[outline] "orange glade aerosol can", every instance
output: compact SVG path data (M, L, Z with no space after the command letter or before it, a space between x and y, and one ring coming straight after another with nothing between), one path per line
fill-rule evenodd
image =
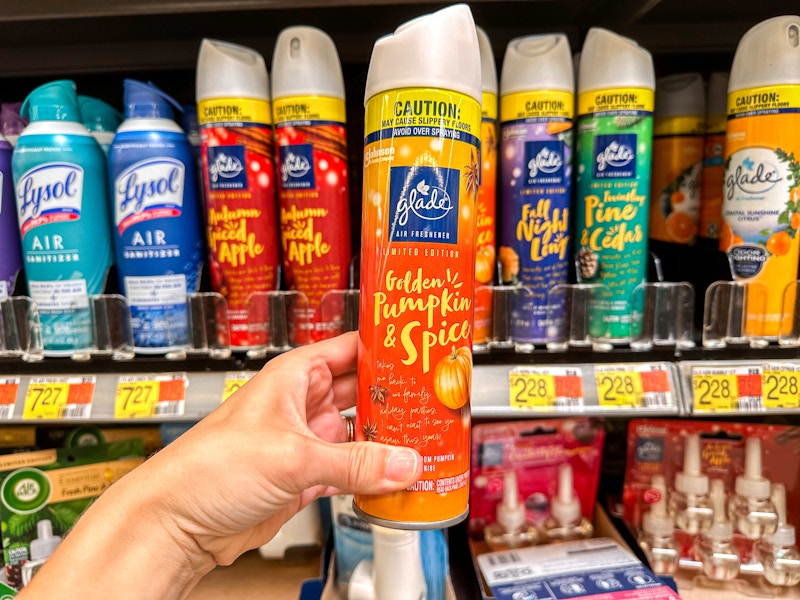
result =
M492 331L493 296L490 287L494 282L496 265L496 228L498 117L498 85L494 54L488 36L480 27L476 27L481 59L482 83L481 158L476 224L476 265L475 274L476 286L473 349L477 351L487 351Z
M368 522L395 528L430 529L447 527L465 519L468 509L470 453L470 398L472 362L476 210L480 168L481 68L476 31L469 8L461 3L411 21L375 43L366 82L365 137L357 416L356 439L416 448L423 457L423 477L412 487L400 492L376 496L356 495L354 510Z

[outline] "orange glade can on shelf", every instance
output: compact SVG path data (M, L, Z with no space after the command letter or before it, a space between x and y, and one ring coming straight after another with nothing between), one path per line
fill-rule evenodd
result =
M360 334L358 369L357 439L413 447L423 456L423 477L413 486L403 491L375 496L355 495L354 507L359 516L371 523L401 529L430 529L447 527L461 521L468 513L470 454L470 403L475 275L475 233L480 162L481 86L478 44L471 15L466 5L457 5L415 20L375 44L367 82L362 227Z

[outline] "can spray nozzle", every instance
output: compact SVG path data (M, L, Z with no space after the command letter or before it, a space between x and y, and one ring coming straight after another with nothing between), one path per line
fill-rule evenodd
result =
M80 122L81 118L75 82L69 80L58 80L41 85L34 89L23 102L20 111L21 116L32 121L69 121Z
M737 495L747 498L761 500L765 500L770 497L771 487L770 481L762 476L762 466L761 439L754 437L750 437L746 439L745 448L745 463L744 474L737 477L735 483L735 491Z
M581 514L581 509L580 502L574 492L574 484L573 471L571 465L566 462L559 466L558 477L558 487L557 494L551 501L551 514L561 525L565 525L573 523L580 520Z
M131 79L124 79L125 118L159 118L174 119L173 107L183 114L183 107L175 100L151 82L143 82Z
M702 474L701 467L700 440L698 434L691 434L686 436L684 444L684 455L683 470L675 475L675 489L681 493L701 496L708 494L709 486L709 482L708 477Z

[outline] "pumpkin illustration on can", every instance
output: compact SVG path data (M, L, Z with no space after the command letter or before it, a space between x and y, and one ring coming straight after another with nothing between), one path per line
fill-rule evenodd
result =
M471 387L472 365L472 357L470 349L463 346L457 349L453 346L452 353L442 358L437 365L434 377L434 391L440 402L449 408L456 410L461 408L469 402Z

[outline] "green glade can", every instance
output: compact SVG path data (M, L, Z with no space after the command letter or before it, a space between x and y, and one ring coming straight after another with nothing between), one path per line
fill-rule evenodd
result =
M642 324L633 315L641 314L643 295L634 295L633 290L645 281L648 261L648 231L653 112L654 106L655 75L651 55L633 41L600 28L592 28L587 35L581 55L578 82L577 194L575 249L580 282L601 284L589 308L589 333L592 338L612 343L626 343L638 334Z

